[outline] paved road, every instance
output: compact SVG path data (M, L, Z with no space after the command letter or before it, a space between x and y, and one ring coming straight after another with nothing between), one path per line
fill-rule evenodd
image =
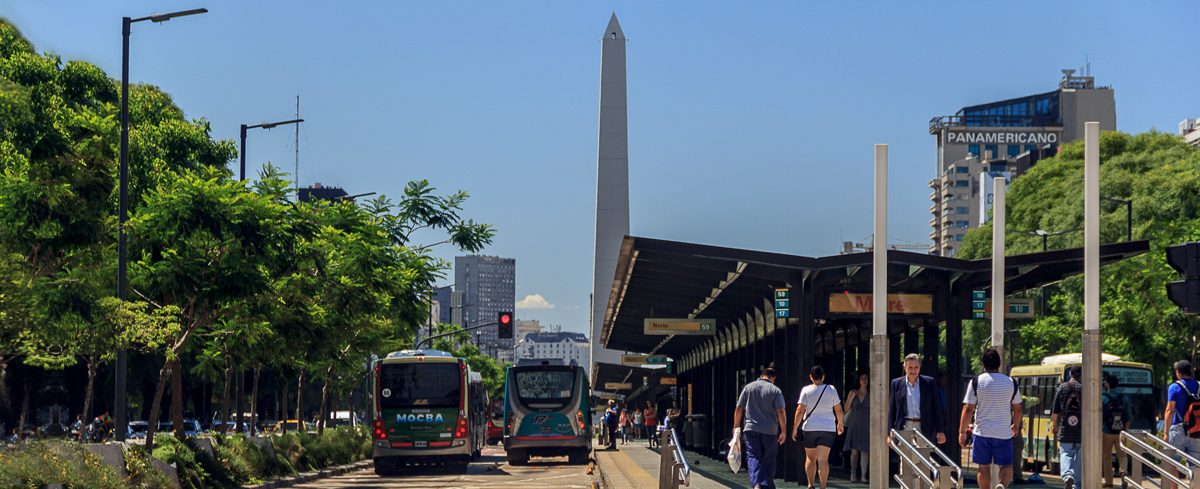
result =
M397 488L412 489L435 488L441 489L464 488L490 488L513 487L536 488L570 488L589 489L594 478L586 474L588 466L570 465L566 463L566 457L544 459L534 458L528 466L513 467L507 464L504 449L485 449L480 460L471 463L467 474L447 474L442 471L430 471L390 477L379 477L369 470L316 481L296 486L303 488Z

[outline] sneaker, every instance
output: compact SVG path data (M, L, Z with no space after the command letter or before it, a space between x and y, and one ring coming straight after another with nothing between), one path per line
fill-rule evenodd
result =
M1075 487L1075 480L1069 477L1064 480L1064 489L1074 489Z

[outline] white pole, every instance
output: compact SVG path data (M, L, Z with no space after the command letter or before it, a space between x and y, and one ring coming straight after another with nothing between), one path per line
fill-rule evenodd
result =
M1085 122L1085 260L1084 264L1085 308L1083 344L1083 389L1082 472L1078 487L1099 487L1101 483L1101 470L1105 457L1101 449L1101 400L1099 394L1101 390L1101 334L1099 329L1100 283L1100 243L1099 140L1100 130L1098 122Z
M1000 353L1002 364L1001 372L1006 372L1003 367L1004 351L1004 315L1006 311L1005 302L1005 259L1006 213L1005 207L1006 197L1006 177L997 175L993 180L994 195L993 206L992 292L991 331L991 343Z
M888 149L887 144L876 144L874 148L875 171L874 176L874 213L872 326L873 332L871 341L870 378L871 389L870 394L871 413L870 448L873 453L880 454L869 458L870 489L886 489L889 483L888 468L889 457L880 455L890 453L887 444L888 381L887 377L889 352L887 332L887 167ZM809 485L813 487L813 481L808 481Z

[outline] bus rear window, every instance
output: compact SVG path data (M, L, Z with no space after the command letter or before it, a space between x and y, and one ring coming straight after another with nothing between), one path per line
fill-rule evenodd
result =
M459 406L461 398L461 369L457 363L404 363L382 365L379 376L378 394L382 408L394 408L420 405L434 407Z
M547 407L559 407L571 401L575 388L575 372L570 370L539 370L535 371L522 371L515 374L519 400L522 404L532 408Z

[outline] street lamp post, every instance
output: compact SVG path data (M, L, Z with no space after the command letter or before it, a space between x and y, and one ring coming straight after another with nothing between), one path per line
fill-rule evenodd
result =
M122 79L120 117L121 130L120 137L119 182L119 219L117 297L123 302L127 296L127 237L125 227L128 217L128 183L129 177L128 130L128 106L129 40L132 23L149 20L158 23L164 22L173 18L208 12L205 8L194 9L165 14L155 14L138 18L122 17ZM126 351L122 349L117 351L114 409L116 413L114 432L116 441L124 441L127 429L126 408Z
M1043 243L1043 252L1048 251L1047 245L1049 236L1057 236L1080 230L1080 227L1067 230L1050 233L1043 230L1031 231L1023 231L1024 234L1035 236L1041 236ZM1045 286L1041 286L1041 316L1045 317L1047 312L1046 301L1047 299Z
M1106 200L1125 204L1127 209L1127 241L1132 241L1132 200L1128 200L1110 197L1101 197Z
M245 181L246 163L246 158L245 154L246 148L246 144L247 130L253 128L259 128L270 129L282 125L304 122L304 118L272 123L265 123L248 126L244 124L240 125L240 180Z

